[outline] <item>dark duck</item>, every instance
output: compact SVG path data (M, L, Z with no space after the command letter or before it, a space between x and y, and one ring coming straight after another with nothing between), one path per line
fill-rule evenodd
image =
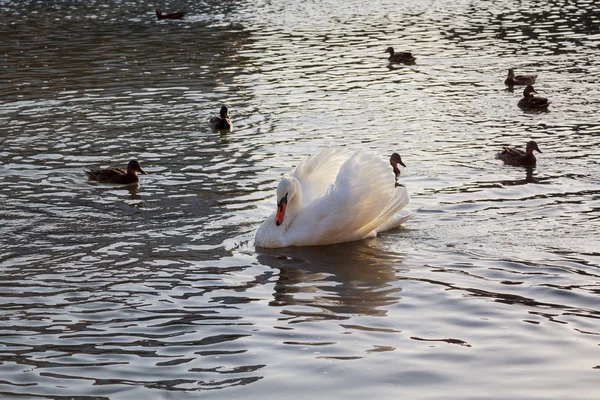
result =
M533 85L538 75L515 75L514 69L508 69L508 76L505 81L505 84L509 86L520 85Z
M518 106L523 109L528 110L546 110L551 102L546 98L541 97L537 97L532 93L537 93L534 88L530 84L524 90L523 94L523 98L518 102Z
M228 109L224 104L220 110L219 115L216 115L210 118L209 123L212 129L221 131L222 130L231 130L233 126L231 121L229 118Z
M514 165L531 166L536 164L536 158L533 152L536 151L542 153L535 141L529 141L526 146L526 150L524 151L520 149L508 147L504 147L502 151L496 154L496 158L503 160L507 164Z
M103 169L84 169L84 171L88 176L89 179L102 183L125 184L130 184L139 182L138 172L145 175L148 175L142 168L140 164L137 160L131 160L128 164L126 169L112 167Z
M410 63L415 61L416 59L412 54L411 52L395 52L393 48L394 47L388 47L386 51L384 51L390 54L389 58L388 59L390 63Z
M156 15L158 20L162 20L166 19L175 20L183 19L186 13L184 12L175 12L171 13L163 14L161 9L156 9Z

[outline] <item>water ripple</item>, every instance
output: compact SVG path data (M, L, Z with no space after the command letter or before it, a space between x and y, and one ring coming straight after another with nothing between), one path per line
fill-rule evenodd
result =
M600 277L596 238L599 226L598 153L600 126L596 117L600 87L597 53L600 12L592 0L454 2L440 1L311 2L184 2L162 4L164 11L187 11L184 21L156 21L153 7L132 2L55 0L48 2L0 2L3 40L0 123L0 299L0 392L4 397L65 398L195 397L207 390L213 398L264 398L264 392L277 397L367 398L375 391L383 398L464 399L505 390L509 380L512 398L571 398L574 384L581 399L596 398L597 359ZM417 216L402 228L370 240L324 247L257 251L253 245L253 231L275 207L273 190L280 178L304 157L331 145L373 149L384 156L399 151L407 165L400 178L410 191ZM508 68L539 75L535 89L553 101L548 112L523 112L517 106L522 89L503 86ZM138 184L124 187L87 182L83 167L123 166L136 157L148 173ZM522 146L533 138L543 151L534 168L508 167L493 157L504 146ZM231 133L214 133L206 123L226 103L235 126ZM418 60L412 65L388 64L386 47L412 51Z

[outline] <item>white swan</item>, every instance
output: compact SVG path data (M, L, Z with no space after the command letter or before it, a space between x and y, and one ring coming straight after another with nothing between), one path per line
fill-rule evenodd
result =
M399 211L409 203L409 196L405 186L395 186L395 175L389 163L380 156L369 151L360 150L353 152L343 148L330 148L304 159L291 171L290 176L282 179L277 188L277 211L268 217L258 229L255 235L255 246L273 248L292 246L323 245L358 240L375 236L380 232L396 227L413 216L413 211Z

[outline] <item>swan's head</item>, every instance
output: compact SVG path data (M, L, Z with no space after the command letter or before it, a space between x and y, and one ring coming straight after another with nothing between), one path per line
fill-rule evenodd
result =
M293 180L289 178L284 178L279 184L277 188L277 208L275 222L277 226L280 226L283 222L288 203L296 193L296 187Z

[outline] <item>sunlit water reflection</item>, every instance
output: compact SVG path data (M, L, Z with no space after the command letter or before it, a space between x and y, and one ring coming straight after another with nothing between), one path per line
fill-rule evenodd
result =
M303 2L176 2L161 4L164 11L187 10L184 21L155 21L153 6L121 1L0 2L2 53L0 89L0 298L0 392L4 398L195 398L206 390L212 398L372 398L454 399L483 398L598 398L600 257L598 242L600 199L599 182L600 9L593 0L454 2L447 1ZM417 216L399 229L372 240L322 247L255 250L252 233L274 208L274 188L280 177L305 156L332 145L372 149L386 156L397 150L408 165L400 179L408 187ZM139 185L125 187L88 183L81 168L101 165L125 166L129 159L138 158L147 172ZM520 73L539 73L536 90L553 101L548 112L522 112L517 106L523 88L506 88L502 83L509 67ZM505 145L523 145L534 138L542 150L535 168L504 167L493 155ZM212 133L206 122L224 103L229 106L235 129L227 134ZM415 65L388 65L384 50L389 46L416 54Z

